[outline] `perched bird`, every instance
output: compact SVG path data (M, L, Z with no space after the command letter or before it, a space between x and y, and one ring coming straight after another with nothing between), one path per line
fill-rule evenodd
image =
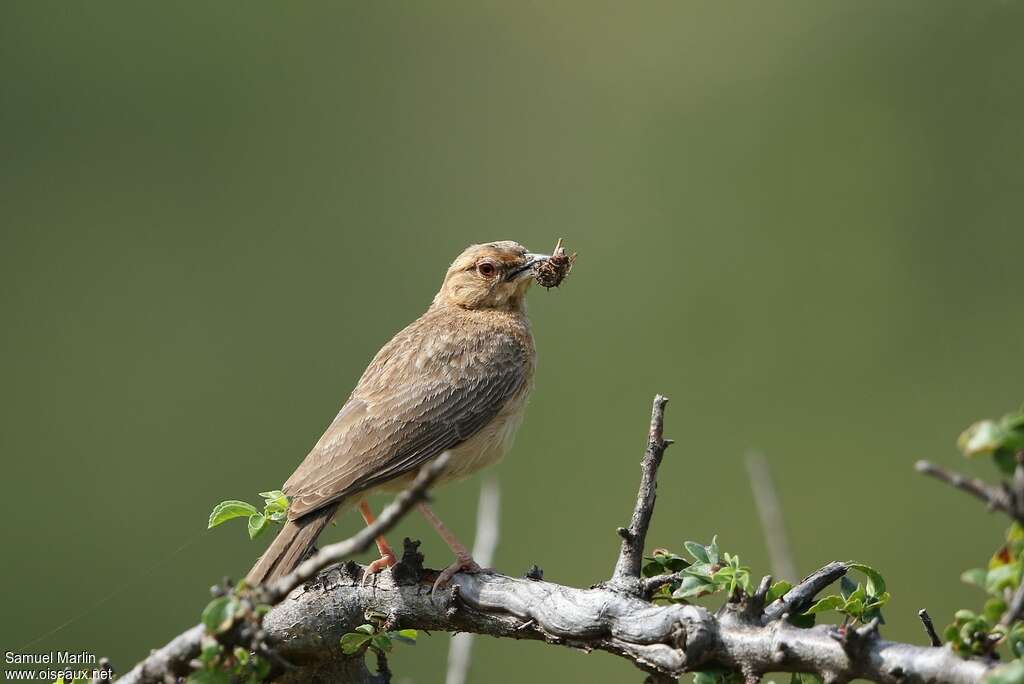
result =
M447 451L451 458L440 482L458 480L500 460L508 450L521 421L534 376L535 348L523 301L537 267L551 257L533 254L514 241L501 241L467 247L452 263L428 311L389 341L375 356L333 422L281 489L290 499L288 521L246 578L250 584L262 583L288 573L301 562L340 508L357 507L368 525L374 520L365 498L375 492L399 490L408 484L424 464ZM444 586L458 571L480 571L472 557L425 503L420 503L420 511L455 553L455 563L442 572L434 586ZM381 558L368 566L366 577L397 562L385 538L376 539Z

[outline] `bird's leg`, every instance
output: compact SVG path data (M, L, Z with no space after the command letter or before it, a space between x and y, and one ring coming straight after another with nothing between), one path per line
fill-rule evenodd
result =
M445 587L449 584L454 575L460 572L477 573L484 571L474 560L466 549L443 523L426 503L420 502L417 506L424 517L432 525L456 556L456 561L439 574L433 585L432 592Z
M383 535L376 537L376 543L380 554L380 558L370 563L366 568L363 578L364 583L371 577L385 568L389 568L396 564L397 560L389 544ZM375 522L375 517L371 511L366 501L359 502L358 508L367 526Z

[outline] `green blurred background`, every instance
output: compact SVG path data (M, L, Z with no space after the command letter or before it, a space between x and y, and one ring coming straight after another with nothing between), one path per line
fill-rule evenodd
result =
M1019 2L807 2L777 3L270 3L6 2L0 5L0 270L4 553L0 650L18 649L69 618L80 617L30 650L83 649L110 656L121 670L197 618L211 582L243 573L260 550L238 524L204 533L207 511L220 498L248 498L283 481L332 418L375 350L427 306L450 260L468 243L513 238L540 252L562 235L581 258L563 289L530 294L540 360L536 392L514 451L498 469L505 499L496 568L518 574L537 562L550 580L584 586L609 576L618 545L613 529L629 519L652 394L670 395L667 434L677 440L667 456L649 546L672 546L713 535L761 574L770 568L742 457L752 447L769 456L801 573L834 559L854 558L883 568L893 592L887 636L923 643L915 612L926 606L943 625L956 607L980 605L981 595L957 583L960 570L985 561L1004 525L966 497L914 474L911 463L922 456L961 467L954 437L970 421L1014 409L1021 401L1024 108L1024 6ZM628 663L534 643L480 639L475 652L472 681L639 681ZM402 682L441 683L449 637L438 633L393 659ZM460 534L472 538L477 481L438 491L437 510ZM429 564L448 563L448 551L419 519L409 519L394 536L422 536ZM351 514L329 535L337 539L358 528Z

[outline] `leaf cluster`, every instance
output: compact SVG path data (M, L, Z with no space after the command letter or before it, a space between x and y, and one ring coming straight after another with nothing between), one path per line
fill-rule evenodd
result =
M372 650L378 655L390 653L395 643L415 645L418 637L418 632L414 629L406 629L394 630L388 629L388 621L386 615L368 610L364 617L368 621L351 632L344 634L339 642L343 653L348 656L364 653L368 650Z
M269 522L283 524L287 519L287 513L290 502L286 495L280 490L261 492L260 496L265 500L262 513L252 505L246 502L238 500L226 500L219 503L214 507L209 517L207 530L215 527L231 519L242 517L247 518L247 526L250 539L254 539L262 533L267 527Z

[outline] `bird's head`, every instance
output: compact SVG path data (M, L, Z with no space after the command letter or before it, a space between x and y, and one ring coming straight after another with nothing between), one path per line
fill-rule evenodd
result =
M454 305L466 309L487 309L516 310L521 308L526 291L533 280L533 264L549 259L547 255L529 253L525 248L513 241L499 241L469 246L457 257L448 270L440 290L434 300L434 305Z

